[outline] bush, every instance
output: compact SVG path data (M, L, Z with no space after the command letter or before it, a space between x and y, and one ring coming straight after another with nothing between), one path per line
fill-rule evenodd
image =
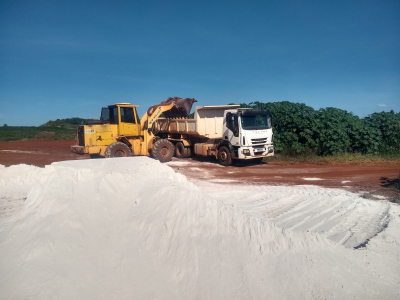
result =
M269 109L274 116L275 128L274 126L275 148L276 152L290 155L299 154L315 153L321 155L335 155L347 153L378 154L398 154L400 151L400 113L388 112L375 113L364 118L360 118L344 110L332 107L316 110L304 104L285 101L280 102L270 102L266 103L258 102L244 103L239 106L244 107L258 109Z

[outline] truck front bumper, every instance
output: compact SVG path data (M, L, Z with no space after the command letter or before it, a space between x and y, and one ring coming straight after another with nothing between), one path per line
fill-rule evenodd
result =
M273 145L259 145L261 146L245 147L240 147L238 150L238 157L236 158L243 159L250 159L259 158L263 157L274 156L274 149Z

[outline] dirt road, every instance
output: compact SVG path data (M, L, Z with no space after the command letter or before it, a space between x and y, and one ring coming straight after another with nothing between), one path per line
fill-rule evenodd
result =
M1 142L0 143L0 164L4 165L7 167L11 165L22 164L34 165L40 167L51 164L52 162L70 160L83 159L90 158L88 157L75 154L70 151L70 146L76 144L75 140L62 141L58 140L54 141L50 140L29 140L31 141Z
M301 163L279 162L256 164L249 162L240 163L230 167L223 167L217 163L215 159L198 157L199 158L181 159L174 158L168 165L178 172L194 180L198 179L218 183L232 183L250 185L316 185L326 187L342 188L354 191L366 191L374 195L395 196L395 192L392 186L394 181L398 178L400 171L400 163L387 163L383 162L377 163L353 164L318 165ZM65 141L31 140L32 141L0 142L0 164L7 166L24 163L41 167L57 161L85 159L89 159L89 155L78 155L70 152L70 145L76 144L74 140Z

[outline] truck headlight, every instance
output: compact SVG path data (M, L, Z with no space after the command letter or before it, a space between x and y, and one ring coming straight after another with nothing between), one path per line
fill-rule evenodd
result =
M270 153L274 152L274 148L275 147L271 146L269 147L268 148L268 153Z
M243 154L248 155L250 154L250 150L248 149L243 149L242 153L243 151Z

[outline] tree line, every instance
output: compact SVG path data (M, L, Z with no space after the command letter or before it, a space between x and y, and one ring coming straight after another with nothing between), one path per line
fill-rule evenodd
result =
M269 109L274 116L274 144L276 152L293 155L298 154L313 153L319 155L332 155L348 153L377 154L400 154L400 114L393 111L387 112L374 113L363 118L358 117L352 113L336 108L330 107L317 110L304 104L285 101L281 102L252 102L248 104L243 103L240 107L258 109Z

